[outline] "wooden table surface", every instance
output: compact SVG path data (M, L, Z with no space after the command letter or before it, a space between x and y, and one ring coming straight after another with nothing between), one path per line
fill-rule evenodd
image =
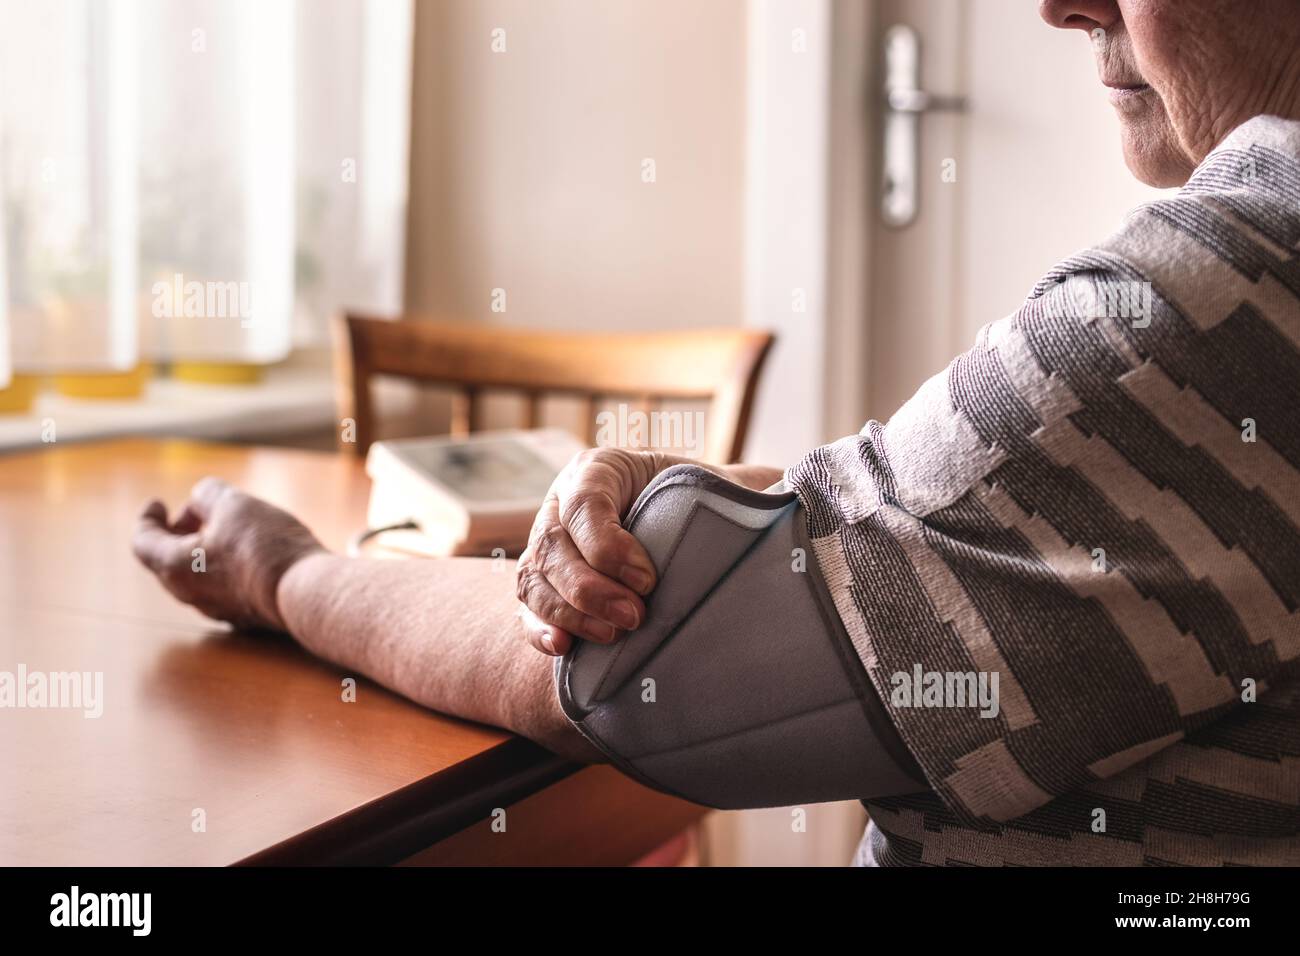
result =
M341 672L283 639L237 635L171 599L130 554L130 534L143 500L158 495L174 510L200 476L213 473L297 514L329 546L338 549L363 522L369 486L360 463L343 455L174 441L127 440L63 446L0 457L0 672L103 672L103 714L91 719L78 710L0 708L0 864L118 865L268 863L628 863L700 816L702 809L643 789L607 767L578 769L503 731L440 716L361 680L355 704L341 701ZM506 834L491 829L491 809L508 807ZM206 825L196 833L196 810Z

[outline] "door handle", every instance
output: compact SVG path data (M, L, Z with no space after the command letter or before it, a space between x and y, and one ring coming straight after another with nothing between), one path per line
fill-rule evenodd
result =
M920 116L927 112L960 112L968 109L965 97L933 95L920 88L920 41L915 29L905 25L895 25L885 33L884 120L881 209L884 222L891 227L903 227L914 221L919 211L919 184Z

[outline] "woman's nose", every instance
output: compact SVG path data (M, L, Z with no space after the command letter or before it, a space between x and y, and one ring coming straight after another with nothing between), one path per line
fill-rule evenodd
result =
M1079 29L1089 33L1099 27L1104 30L1109 30L1114 23L1122 19L1122 15L1116 0L1040 0L1039 11L1041 18L1050 25L1062 29Z

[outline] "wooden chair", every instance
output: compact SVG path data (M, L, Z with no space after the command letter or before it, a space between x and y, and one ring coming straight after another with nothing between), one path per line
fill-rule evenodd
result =
M453 386L458 390L453 404L452 435L464 435L481 428L481 401L486 390L522 393L527 402L522 428L539 427L543 394L575 396L585 403L586 441L595 444L597 403L611 399L629 399L635 409L649 413L666 400L706 401L704 460L731 464L741 456L760 370L774 339L769 332L740 328L717 328L672 332L628 333L573 333L416 320L392 320L348 314L340 320L340 346L337 350L340 416L354 420L356 441L339 445L364 457L375 437L370 378L382 375Z

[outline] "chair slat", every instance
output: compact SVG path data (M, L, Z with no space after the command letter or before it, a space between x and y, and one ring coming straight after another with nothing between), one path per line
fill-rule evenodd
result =
M535 391L527 392L526 399L524 421L523 427L527 429L534 429L540 427L542 407L542 393Z
M588 445L595 447L597 437L597 429L596 414L597 396L593 394L583 396L581 407L583 436Z
M454 437L462 438L467 436L472 432L473 404L473 395L471 389L466 388L457 390L453 395L450 428L450 434Z
M452 434L464 436L483 427L483 390L502 389L525 393L525 427L539 427L543 396L553 394L579 397L583 416L582 433L594 444L597 434L596 401L599 396L628 396L638 409L650 413L668 399L709 402L704 459L721 463L739 460L760 370L774 338L769 332L743 328L700 329L677 332L581 334L404 319L399 321L349 314L341 320L339 407L356 418L358 441L346 449L364 456L374 433L370 386L375 374L460 387L453 401Z

